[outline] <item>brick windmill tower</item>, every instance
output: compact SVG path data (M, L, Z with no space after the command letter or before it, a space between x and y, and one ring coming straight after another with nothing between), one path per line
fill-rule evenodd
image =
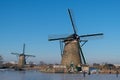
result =
M91 37L96 36L100 36L104 34L102 33L92 34L82 35L78 35L76 31L76 30L72 17L70 9L68 9L68 11L72 25L72 26L74 33L65 37L56 37L58 38L53 37L49 37L49 39L47 40L52 41L59 40L60 42L64 42L64 46L62 51L61 52L62 57L61 64L65 66L70 66L72 64L75 66L79 65L86 64L86 61L81 48L88 40L82 40L82 38Z
M23 68L26 63L26 59L29 57L36 57L33 55L29 55L25 54L25 44L23 44L23 52L21 54L17 53L10 53L19 57L18 62L18 68Z

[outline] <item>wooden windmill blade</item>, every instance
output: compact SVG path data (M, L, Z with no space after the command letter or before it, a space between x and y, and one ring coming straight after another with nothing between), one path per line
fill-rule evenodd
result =
M102 36L105 34L101 33L98 33L94 34L89 34L81 35L78 37L82 40L89 40L94 39L92 40L96 39L100 39L104 37Z
M25 46L26 46L24 42L23 47L23 54L25 54Z
M26 46L24 42L23 47L23 51L22 55L29 57L36 57L33 55L29 55L25 54L25 48Z
M59 40L63 40L67 39L62 37L60 38L49 38L48 41L52 41Z
M70 17L71 23L73 28L74 34L77 34L76 28L73 20L71 10L69 8L68 11Z
M86 64L86 60L82 50L81 48L80 50L83 60L84 64Z
M48 37L48 41L52 41L59 40L65 40L68 36L69 38L70 34L63 34L59 35L49 35Z
M33 55L29 55L25 54L26 57L36 57Z
M12 52L11 54L19 56L21 54L17 53L14 53Z
M79 49L82 60L84 64L86 64L86 60L81 47L79 43L78 45Z
M50 36L48 37L48 41L63 40L70 40L78 37L77 34L76 28L73 20L71 10L69 8L68 11L72 25L72 26L74 33L69 35L58 35Z
M97 33L95 34L90 34L82 35L78 36L81 38L82 37L87 37L98 36L103 36L105 34L101 33Z
M63 41L61 40L59 41L60 45L60 48L61 58L63 54Z
M23 55L26 57L34 57L36 56L32 55L25 54L25 46L26 46L24 42L23 47Z

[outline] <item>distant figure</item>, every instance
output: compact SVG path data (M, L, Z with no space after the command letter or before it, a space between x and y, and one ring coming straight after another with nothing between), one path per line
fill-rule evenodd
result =
M116 76L117 78L119 73L117 69L116 74Z
M85 71L83 71L83 75L85 78L86 74Z
M89 69L88 75L91 75L91 73Z

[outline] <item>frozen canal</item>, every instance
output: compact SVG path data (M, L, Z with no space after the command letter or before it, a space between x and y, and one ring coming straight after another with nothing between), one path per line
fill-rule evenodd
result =
M64 74L60 73L62 74L58 73L54 74L56 73L42 73L38 71L21 71L7 70L4 71L5 70L0 71L0 80L120 80L120 76L119 74L117 78L115 74L96 74L86 75L86 77L83 77L83 74Z

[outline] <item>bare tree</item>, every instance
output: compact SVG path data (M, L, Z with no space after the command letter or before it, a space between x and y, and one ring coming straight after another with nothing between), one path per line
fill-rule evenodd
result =
M0 54L0 66L3 62L3 58Z

